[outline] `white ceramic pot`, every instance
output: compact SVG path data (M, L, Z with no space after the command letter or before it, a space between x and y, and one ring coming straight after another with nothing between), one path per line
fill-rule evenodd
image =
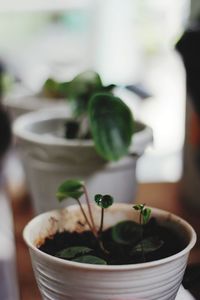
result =
M196 235L192 227L184 220L168 212L156 209L152 209L152 214L163 224L174 229L183 237L186 242L186 247L178 253L169 257L155 261L144 263L116 266L83 264L64 260L54 257L40 251L36 246L46 237L54 233L58 230L73 230L79 220L83 220L78 205L72 205L63 210L58 210L44 213L36 217L28 223L24 230L24 239L29 248L36 279L43 298L45 300L51 299L56 300L121 300L133 299L150 300L174 300L181 283L189 253L196 241ZM122 220L127 219L134 219L138 218L138 214L132 209L132 205L124 204L116 204L106 210L105 214L104 229L109 227ZM96 225L99 225L100 213L100 209L95 206L94 211Z
M59 106L66 106L67 102L65 99L52 99L35 94L31 94L30 92L26 91L19 87L16 91L16 89L10 94L5 96L4 100L3 98L3 103L7 108L10 114L12 120L14 120L18 117L26 113L39 110L39 109L56 108Z
M14 133L18 140L18 145L20 148L25 166L31 195L36 213L38 213L56 208L59 205L55 199L55 195L57 188L63 180L71 178L80 178L86 182L91 198L98 191L105 194L112 194L117 202L132 202L135 196L136 190L136 164L137 160L143 153L148 144L152 141L152 130L147 126L141 131L134 135L133 143L130 150L135 155L129 155L116 162L105 162L96 152L94 146L93 141L68 140L62 137L62 133L66 119L70 115L69 111L61 109L51 109L49 110L32 113L22 116L15 121L14 126Z

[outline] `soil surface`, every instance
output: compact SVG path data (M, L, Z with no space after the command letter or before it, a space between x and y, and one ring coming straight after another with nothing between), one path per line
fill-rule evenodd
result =
M130 254L135 244L125 245L113 241L112 236L112 228L103 231L101 239L102 239L104 247L107 251L107 253L103 252L97 240L90 231L86 231L82 233L72 232L72 233L64 231L65 232L58 232L53 236L46 238L45 243L38 247L42 251L53 256L55 256L60 251L66 248L74 246L85 246L94 250L90 254L101 258L105 260L108 265L119 265L132 264L144 262L148 262L161 259L172 255L177 253L183 249L186 245L185 241L182 240L177 233L166 227L159 225L153 217L146 226L144 226L143 234L143 238L146 238L154 236L155 237L162 241L162 246L158 249L154 251L142 255L141 252L139 253ZM136 243L140 242L138 239Z

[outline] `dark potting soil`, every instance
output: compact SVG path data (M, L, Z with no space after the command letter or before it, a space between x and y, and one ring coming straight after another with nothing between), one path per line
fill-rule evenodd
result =
M70 139L77 139L77 136L80 129L80 125L81 125L78 121L74 120L68 120L65 124L65 138ZM92 139L91 138L91 133L87 131L82 137L81 139L86 140Z
M148 225L144 226L144 230L143 237L145 238L154 236L163 241L162 245L159 249L145 254L145 256L140 253L135 253L131 255L129 254L135 245L134 244L128 245L123 245L113 241L112 236L112 228L105 230L102 234L102 238L103 244L105 249L108 250L108 254L102 251L96 239L90 231L86 231L81 233L63 231L65 232L58 232L54 235L45 239L44 243L39 247L40 250L50 255L55 256L60 251L69 247L76 246L85 246L94 250L89 254L96 256L105 260L108 265L119 265L132 264L144 262L148 262L165 258L177 253L183 249L186 245L185 241L182 240L178 234L170 229L158 224L154 218L149 221Z

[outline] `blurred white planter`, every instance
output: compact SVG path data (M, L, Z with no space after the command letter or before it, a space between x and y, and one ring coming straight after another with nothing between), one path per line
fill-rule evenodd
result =
M24 91L22 87L16 87L10 94L4 97L3 102L3 103L7 108L11 116L11 119L14 120L23 114L41 109L53 108L57 108L58 106L62 106L67 104L67 101L64 99L52 99L42 96L35 94L31 94L29 91L25 90Z
M51 256L38 250L37 245L46 237L54 233L58 230L73 230L78 221L82 219L78 205L72 205L63 210L58 210L45 213L36 217L25 227L24 234L25 241L29 248L36 279L40 290L44 300L52 299L57 300L122 300L133 299L154 300L174 300L180 286L186 265L189 253L196 241L196 234L190 225L182 219L168 212L156 209L152 210L154 216L163 224L174 229L183 237L186 242L186 247L178 253L169 257L159 260L140 264L107 266L83 264L64 260ZM109 227L122 220L127 219L134 219L138 218L137 213L133 211L132 205L122 204L115 204L106 211L105 217L104 228ZM94 207L96 224L98 227L100 216L100 210L97 206Z
M136 190L136 164L137 160L143 153L148 144L152 141L152 132L150 128L146 127L135 135L133 141L130 151L135 154L127 156L117 162L105 162L96 152L92 141L68 140L62 137L64 133L64 123L71 112L61 109L49 109L49 110L26 114L14 122L14 133L17 138L25 166L31 194L36 214L37 213L57 208L58 204L55 198L55 194L58 186L64 180L70 178L79 178L86 181L91 196L98 192L112 194L115 198L117 202L132 202L134 198Z

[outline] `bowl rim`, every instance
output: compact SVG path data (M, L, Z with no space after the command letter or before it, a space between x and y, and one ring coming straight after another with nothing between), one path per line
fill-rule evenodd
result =
M28 231L40 218L62 210L63 209L57 209L46 212L39 215L30 220L25 227L23 231L23 238L26 244L29 248L31 250L44 259L56 263L65 267L75 268L75 269L103 271L103 272L122 271L127 271L143 269L151 268L171 262L189 253L189 251L193 248L195 244L197 239L197 235L194 229L187 221L173 213L169 212L165 210L153 207L147 206L151 208L154 213L168 217L170 216L170 220L177 221L182 224L182 226L188 232L190 236L190 240L186 247L179 252L171 256L154 261L134 264L122 265L97 265L82 263L74 262L66 260L61 259L50 255L38 249L30 240L28 236ZM132 207L133 204L117 203L112 206L121 209L127 209L128 207ZM71 205L66 208L72 210L80 207L75 204L76 205Z
M52 121L61 119L62 120L71 119L72 117L70 109L66 105L66 110L62 107L54 108L42 109L38 111L32 112L27 113L19 117L14 121L13 126L13 132L17 139L31 143L38 144L41 146L62 147L75 147L94 148L94 142L92 139L88 140L73 139L73 140L66 139L58 136L49 136L45 138L42 134L35 133L28 129L30 124L35 124L48 121ZM132 143L131 144L129 150L130 153L142 153L147 146L153 142L153 133L152 128L140 121L136 120L137 123L141 123L144 127L143 129L133 135Z

